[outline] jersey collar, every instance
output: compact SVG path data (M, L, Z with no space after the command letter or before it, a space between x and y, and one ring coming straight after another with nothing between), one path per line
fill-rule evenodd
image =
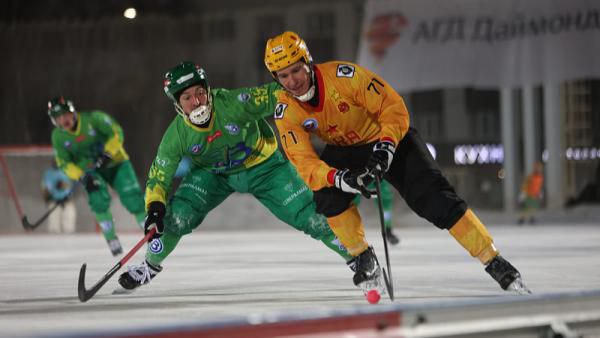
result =
M323 110L324 100L325 95L324 94L324 87L322 75L316 64L313 68L315 74L316 82L316 89L319 100L318 106L315 107L306 102L302 102L298 101L303 108L310 111L316 112L320 112Z
M181 117L183 119L185 124L194 130L200 132L206 132L210 131L213 127L216 119L216 112L213 105L213 110L211 114L211 120L208 126L204 128L199 127L190 122L189 119Z

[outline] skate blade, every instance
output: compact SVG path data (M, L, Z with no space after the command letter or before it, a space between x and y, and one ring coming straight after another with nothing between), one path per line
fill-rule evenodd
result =
M114 295L124 295L133 293L136 290L134 289L130 289L120 288L116 288L118 289L114 289L112 293Z
M385 284L382 279L382 278L381 274L374 280L365 281L363 282L358 284L357 286L360 290L361 289L365 296L366 297L369 293L370 292L374 290L377 291L380 296L383 296L387 294L387 290Z
M532 292L523 282L520 278L517 278L516 280L511 283L508 287L506 291L513 292L517 294L518 295L528 295L532 294Z

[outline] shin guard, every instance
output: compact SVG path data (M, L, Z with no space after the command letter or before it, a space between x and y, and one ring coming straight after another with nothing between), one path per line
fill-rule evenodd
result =
M449 230L450 234L469 252L471 256L476 257L484 264L486 264L499 254L493 244L493 240L486 228L472 210L468 208L464 215Z
M333 232L351 255L356 256L364 251L368 248L368 244L365 238L364 229L357 207L352 203L352 206L340 214L333 217L329 217L327 220Z

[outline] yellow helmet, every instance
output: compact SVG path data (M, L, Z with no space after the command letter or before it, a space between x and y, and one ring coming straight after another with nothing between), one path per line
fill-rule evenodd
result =
M312 59L305 42L295 32L287 31L268 40L266 44L264 61L267 68L275 77L275 72L276 72L302 59L308 65L312 64Z

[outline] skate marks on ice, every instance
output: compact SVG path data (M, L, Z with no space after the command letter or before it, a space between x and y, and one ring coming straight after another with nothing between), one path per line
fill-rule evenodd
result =
M361 306L377 306L367 304L361 291L352 285L352 274L342 260L320 243L286 228L280 231L220 232L199 231L183 239L173 253L163 264L164 270L149 284L128 295L113 295L119 274L127 270L124 266L88 303L80 303L77 297L77 274L82 263L88 263L88 281L95 281L107 272L119 259L113 258L99 234L69 235L0 236L0 282L0 322L7 336L21 337L90 330L114 329L216 320L256 313L280 313L288 311L317 312L324 309L340 309ZM448 304L456 301L496 299L512 295L501 290L477 262L466 254L446 232L429 227L398 229L403 239L401 246L390 248L397 304ZM499 226L489 228L502 254L521 271L525 282L535 294L596 289L600 280L600 227L587 225L575 226L539 226L534 227ZM379 231L367 230L367 237L374 246L378 256L384 257ZM128 250L141 238L140 234L121 235L124 249ZM128 263L137 264L143 259L143 247ZM380 304L389 304L389 300L382 299Z

